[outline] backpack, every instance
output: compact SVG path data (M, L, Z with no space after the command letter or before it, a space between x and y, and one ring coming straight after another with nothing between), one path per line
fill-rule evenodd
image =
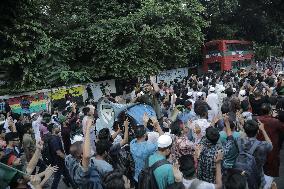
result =
M260 141L255 141L254 143L248 152L243 150L240 140L238 140L237 145L238 145L239 153L239 154L236 160L235 167L237 169L241 171L245 171L245 175L247 180L248 185L250 189L258 189L261 180L259 172L257 168L257 166L255 158L253 154L260 143Z
M43 138L44 145L43 143L42 156L43 161L47 164L45 165L48 165L52 164L52 156L50 150L49 143L52 136L48 134Z
M155 169L156 169L161 166L165 164L171 164L165 159L158 161L151 166L150 167L146 165L146 169L145 167L141 172L138 177L138 189L158 189L158 187L154 174Z

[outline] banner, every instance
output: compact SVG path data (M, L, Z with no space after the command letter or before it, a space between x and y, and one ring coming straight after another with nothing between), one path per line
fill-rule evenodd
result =
M7 99L9 104L11 108L14 113L23 114L29 114L34 112L38 112L43 110L47 110L48 108L48 96L43 92L29 92L31 93L27 93L20 96L13 96L15 97L9 96L5 96L5 98L6 100ZM2 106L3 105L3 101L1 104L1 108L1 109L5 108ZM3 100L2 98L0 101Z
M95 103L96 102L103 96L107 94L114 93L116 93L115 81L114 79L112 80L107 80L99 82L93 83L89 83L91 84L86 85L86 90L88 94L87 98L94 99Z
M82 106L84 103L84 98L83 98L85 90L85 86L81 85L74 85L76 86L68 87L62 87L54 89L51 90L48 95L51 101L52 101L53 107L58 107L60 111L66 108L66 103L69 99L70 100L77 103L77 105Z
M163 80L164 82L169 83L175 79L178 79L179 81L183 79L183 78L188 76L188 68L178 68L176 69L175 69L164 71L158 74L157 77L157 83L158 83Z

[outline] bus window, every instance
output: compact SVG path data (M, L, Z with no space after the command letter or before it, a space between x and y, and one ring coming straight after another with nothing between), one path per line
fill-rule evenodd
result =
M210 44L206 46L206 51L208 52L212 52L220 50L218 48L218 44Z
M221 63L219 62L216 62L208 64L208 69L214 71L221 71Z

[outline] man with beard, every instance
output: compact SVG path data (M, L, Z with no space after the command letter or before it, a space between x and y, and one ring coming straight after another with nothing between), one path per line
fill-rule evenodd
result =
M144 103L151 106L155 111L157 115L157 119L159 120L162 117L160 101L158 100L159 96L159 91L160 91L159 87L157 83L155 83L153 78L150 78L150 81L146 82L143 87L143 92L144 94L136 99L137 102Z
M173 170L173 165L169 163L165 163L167 164L163 164L154 170L154 175L159 189L166 189L167 187L168 186L174 183L175 181ZM149 157L149 166L151 166L155 164L156 162L167 159L170 156L171 152L172 140L170 136L168 135L161 135L158 140L158 151Z

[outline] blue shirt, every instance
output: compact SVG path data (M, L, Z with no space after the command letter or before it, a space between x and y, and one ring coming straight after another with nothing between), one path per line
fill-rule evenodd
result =
M175 181L174 175L173 172L173 168L172 164L165 164L159 167L154 171L154 175L159 188L160 189L166 189L167 186L174 183ZM162 155L158 153L154 153L156 154L151 155L149 159L149 166L151 166L158 161L164 159L166 159L165 156Z
M145 162L150 155L154 153L157 149L157 143L153 143L145 141L141 142L137 142L137 139L135 139L130 142L130 151L134 160L135 166L135 173L134 178L138 183L138 177L141 171L145 166Z
M177 119L183 122L183 123L187 123L189 120L193 120L195 117L196 116L194 112L192 111L185 110L185 111L179 114L178 113Z
M227 141L227 135L225 131L221 131L220 133L219 131L220 136L219 140L223 143ZM236 141L240 136L240 132L233 131L232 134L233 137Z

